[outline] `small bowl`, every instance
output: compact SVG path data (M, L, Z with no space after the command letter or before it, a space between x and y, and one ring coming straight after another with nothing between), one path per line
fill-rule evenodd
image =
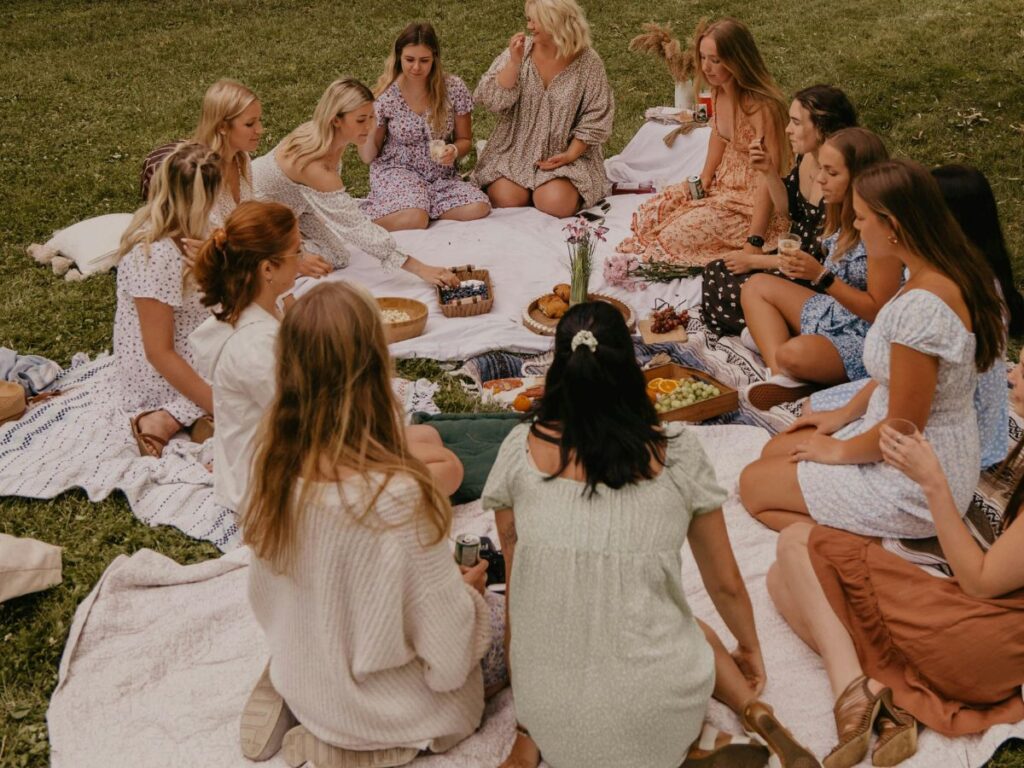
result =
M387 340L389 344L420 336L424 331L427 320L428 308L423 302L403 297L378 297L377 301L381 311L391 309L405 312L410 316L409 320L396 323L390 323L382 319Z

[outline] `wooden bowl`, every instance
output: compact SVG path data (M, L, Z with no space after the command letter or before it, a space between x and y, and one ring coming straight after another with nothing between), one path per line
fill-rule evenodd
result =
M416 300L403 297L378 297L377 301L381 310L391 309L405 312L410 316L409 320L396 323L390 323L382 319L387 340L389 344L417 337L423 333L427 321L428 309L424 303Z
M738 391L720 382L708 374L700 370L671 363L644 370L643 374L646 382L658 378L679 379L688 378L700 380L718 388L721 394L715 397L659 414L660 421L676 421L699 422L737 410L739 406Z
M544 297L542 296L531 301L523 311L523 324L530 330L539 335L554 336L559 319L547 317L539 308L539 300ZM628 328L631 332L635 325L635 317L632 309L624 303L610 296L598 293L590 293L587 297L587 301L602 301L610 304L622 314Z

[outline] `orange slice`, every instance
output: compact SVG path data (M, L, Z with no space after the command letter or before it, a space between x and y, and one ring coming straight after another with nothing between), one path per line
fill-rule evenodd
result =
M670 394L676 390L678 386L678 381L667 379L660 379L657 387L657 391L664 394Z

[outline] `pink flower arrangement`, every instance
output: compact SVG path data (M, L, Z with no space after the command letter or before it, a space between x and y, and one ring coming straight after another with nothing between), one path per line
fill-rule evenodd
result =
M635 276L636 270L641 266L638 257L628 254L616 254L605 260L603 275L606 282L611 286L619 287L629 291L646 290L647 284Z

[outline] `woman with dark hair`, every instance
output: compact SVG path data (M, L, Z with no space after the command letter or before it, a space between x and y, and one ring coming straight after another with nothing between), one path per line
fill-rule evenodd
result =
M364 213L386 230L422 229L435 219L470 220L486 217L491 210L487 196L477 187L458 178L456 162L472 150L472 97L464 82L455 75L446 74L442 66L439 40L431 23L410 23L398 36L375 89L376 100L374 105L377 127L359 147L360 157L370 165L370 195L360 206Z
M872 258L897 258L910 272L905 287L879 311L864 343L864 364L872 379L844 408L804 415L766 445L761 458L742 471L739 495L750 513L775 530L810 518L822 524L864 535L924 538L937 534L927 500L919 485L883 462L878 440L883 421L905 419L925 434L939 458L960 514L966 512L980 473L980 441L973 399L979 375L1001 358L1005 345L1004 304L988 264L967 240L944 203L937 183L925 168L908 160L880 162L862 172L854 183L853 205L858 232Z
M999 282L1000 288L1009 310L1009 333L1014 336L1024 335L1024 298L1017 290L993 192L985 175L977 169L969 166L954 164L937 167L932 172L954 217L967 237L985 257Z
M622 316L608 304L597 302L572 306L557 326L554 359L531 423L517 426L504 441L482 496L485 508L494 509L508 574L509 644L519 735L504 766L536 766L542 752L547 762L560 768L641 765L653 768L678 768L695 742L712 692L743 715L748 727L764 735L788 765L818 765L756 698L766 678L750 602L732 553L721 507L725 495L695 434L676 425L659 425ZM681 547L687 539L716 607L740 645L732 657L709 628L704 631L686 604L681 580ZM768 755L762 746L709 735L692 748L689 757L720 759L731 765L763 765Z
M769 194L758 199L758 206L772 205L780 215L788 217L790 230L801 237L801 249L821 261L824 257L819 239L825 223L826 206L821 188L818 152L825 140L841 129L858 125L856 111L844 92L837 88L818 84L796 92L789 109L789 117L785 132L796 159L793 167L785 178L780 177L771 164L766 151L758 146L750 149L752 167L761 174ZM718 335L739 335L746 326L740 295L741 286L751 275L764 271L781 277L777 256L764 251L763 237L754 234L743 248L707 265L703 273L701 315L708 329Z

